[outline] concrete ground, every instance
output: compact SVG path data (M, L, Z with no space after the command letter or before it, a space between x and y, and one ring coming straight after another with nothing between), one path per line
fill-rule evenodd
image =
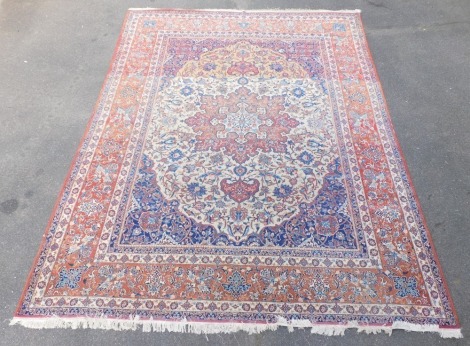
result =
M7 345L193 345L215 344L238 345L417 345L421 344L470 345L469 339L445 341L432 334L394 332L392 336L359 334L349 330L344 337L323 337L300 330L290 334L285 328L252 336L242 332L230 335L199 335L168 333L119 332L94 330L31 330L18 326L10 327L7 322L12 316L54 203L103 82L125 12L128 7L157 7L249 9L264 8L362 9L365 29L389 105L392 117L433 237L466 336L470 338L469 264L470 188L470 0L393 1L389 0L339 1L265 0L261 1L237 0L112 1L0 0L0 293L0 345Z

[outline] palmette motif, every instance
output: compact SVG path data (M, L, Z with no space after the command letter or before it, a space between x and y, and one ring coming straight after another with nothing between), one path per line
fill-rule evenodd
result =
M358 14L335 12L253 12L129 11L111 69L85 139L67 181L16 316L103 317L126 319L132 316L172 321L275 323L279 319L335 323L390 324L396 321L455 328L458 323L393 133L380 88L365 41Z

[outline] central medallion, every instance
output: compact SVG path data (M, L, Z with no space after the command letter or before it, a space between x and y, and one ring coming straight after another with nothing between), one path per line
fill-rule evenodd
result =
M223 124L225 127L224 131L217 132L217 136L220 138L227 138L228 133L236 133L238 137L234 140L241 144L248 142L245 137L248 133L252 133L258 137L256 138L266 138L266 132L264 132L260 129L260 125L265 124L269 126L273 124L270 119L264 121L258 116L266 113L265 108L257 108L255 113L250 113L250 105L246 103L246 98L241 96L240 101L237 105L238 109L236 112L232 112L228 107L224 107L220 108L219 113L227 116L221 121L214 118L211 124L215 126L219 123Z
M265 96L252 92L244 85L227 95L211 96L202 96L201 111L184 121L196 132L196 150L204 151L208 150L215 151L223 151L225 155L229 155L238 163L244 163L251 157L255 156L262 152L285 152L287 136L291 130L299 125L298 121L290 117L285 111L283 96ZM246 78L241 78L238 82L247 83Z

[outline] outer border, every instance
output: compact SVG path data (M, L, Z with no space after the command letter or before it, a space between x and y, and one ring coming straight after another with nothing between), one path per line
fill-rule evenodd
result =
M392 134L402 162L402 167L404 168L408 182L410 187L410 191L414 199L423 223L423 226L428 236L428 240L437 266L438 267L443 284L448 294L449 303L456 320L456 329L461 327L460 323L446 278L444 277L444 273L434 244L430 230L427 223L414 185L411 176L403 151L393 124L388 105L379 75L370 49L368 40L366 38L364 46L365 46L367 55L370 59L373 70L380 92L381 92L387 117L386 119L389 125L390 131ZM362 16L358 13L358 18L360 22L361 26L362 35L367 38L362 20ZM451 328L449 327L440 327L443 328Z
M190 332L199 334L222 333L229 333L243 330L252 333L258 333L265 330L275 330L279 326L287 326L291 332L294 328L311 328L312 333L324 335L343 335L345 330L349 328L357 328L358 332L374 333L385 332L391 334L394 329L403 329L408 331L437 332L444 338L462 338L459 321L453 300L438 257L436 249L412 180L410 171L392 121L389 109L375 63L372 56L362 20L361 10L316 10L294 9L241 10L233 9L193 9L171 8L129 8L125 14L117 41L99 95L87 124L64 181L57 197L40 244L15 311L11 325L18 324L31 328L39 329L46 328L90 328L112 330L135 330L141 325L144 332L155 331L161 331ZM212 327L207 323L182 321L176 322L170 322L151 320L122 320L106 318L56 318L26 317L20 316L19 312L28 288L28 284L35 272L39 258L46 245L46 236L51 227L58 210L66 188L72 177L73 171L76 167L85 142L91 136L89 132L97 116L97 111L101 103L105 89L110 79L120 47L129 16L135 11L147 11L145 10L158 11L217 12L254 13L284 12L291 13L337 13L356 14L364 40L364 46L383 100L387 121L402 163L409 185L411 194L414 199L423 223L424 230L427 234L430 247L445 289L448 294L448 300L456 321L456 325L451 327L432 325L420 325L403 322L395 322L390 325L360 325L356 323L338 324L319 324L313 325L308 321L290 322L279 320L275 324L247 323L212 323Z
M129 17L131 12L127 11L124 17L118 38L106 73L105 78L100 90L98 98L94 106L90 117L88 120L84 133L81 138L77 149L73 157L72 161L57 197L53 208L40 244L39 249L33 261L32 267L29 273L19 301L15 310L14 316L17 317L28 288L28 284L33 276L40 256L43 251L46 244L46 236L51 227L58 210L66 188L72 177L73 170L77 165L77 161L82 151L85 142L90 136L89 131L97 116L97 111L101 102L106 87L110 79L113 68L116 64L117 60L116 59L122 41L122 37Z

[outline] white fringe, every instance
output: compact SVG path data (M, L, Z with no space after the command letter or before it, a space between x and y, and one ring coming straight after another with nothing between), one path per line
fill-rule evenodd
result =
M29 318L16 317L11 320L10 325L21 325L25 327L36 329L65 328L77 329L82 328L100 329L121 331L122 330L136 330L140 328L145 332L176 332L202 334L231 333L240 331L244 331L250 334L259 333L268 330L275 330L281 326L286 326L291 333L296 328L311 328L311 333L329 336L340 335L344 335L346 329L352 328L356 328L358 332L364 332L368 334L376 334L382 332L391 335L393 330L401 329L406 331L425 332L437 332L443 338L464 338L460 329L455 329L441 328L437 325L422 325L405 322L394 322L392 326L366 326L353 322L342 325L330 325L322 324L314 325L308 320L297 320L289 322L283 318L279 317L276 323L231 323L189 322L185 320L175 321L140 320L138 316L132 319L124 320L101 318L62 318L58 317L40 318L33 317Z

